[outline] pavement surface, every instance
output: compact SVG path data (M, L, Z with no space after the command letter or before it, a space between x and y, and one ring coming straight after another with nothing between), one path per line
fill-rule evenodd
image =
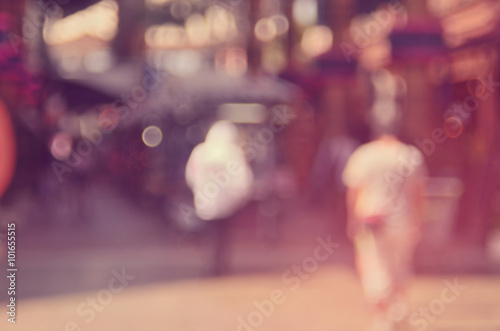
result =
M159 214L149 208L139 207L105 183L92 183L78 195L71 191L61 194L60 199L40 203L27 195L11 208L1 210L2 220L11 219L17 222L16 324L8 322L8 283L4 277L0 280L0 305L4 311L0 320L0 330L52 331L63 330L165 330L180 331L327 330L367 330L371 324L371 315L354 272L352 248L329 218L317 208L311 208L300 199L285 204L271 236L259 227L254 207L246 208L234 221L229 248L229 274L216 278L206 276L211 264L213 242L209 231L188 234L177 231ZM433 274L418 273L410 289L411 308L403 330L469 331L500 331L500 277L493 267L490 273L462 273L459 268L443 267ZM468 260L479 261L474 254L465 255L455 249L446 254L438 253L425 259L448 266L462 266ZM2 241L0 268L6 270L6 254Z
M282 277L286 270L282 273L251 274L210 279L202 279L172 282L161 282L149 285L135 286L132 274L127 274L126 286L116 283L98 290L76 293L69 295L19 300L17 321L15 325L6 321L5 315L0 323L2 330L50 331L65 330L89 330L96 331L119 330L123 331L150 330L220 331L225 330L245 331L256 330L315 330L319 331L340 330L367 330L370 324L370 313L365 303L357 279L350 268L323 265L293 285L282 282ZM418 315L407 321L405 330L500 331L500 278L494 277L462 275L457 277L449 276L420 276L413 282L410 293L412 304L410 312ZM448 303L442 302L442 291L457 281L461 290L456 296L447 293ZM111 280L117 276L111 273L102 277ZM421 313L419 309L427 309L428 317Z

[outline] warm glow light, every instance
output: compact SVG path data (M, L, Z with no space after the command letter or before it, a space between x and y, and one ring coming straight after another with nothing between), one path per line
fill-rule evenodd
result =
M391 43L387 40L383 40L373 43L364 48L359 58L360 64L365 68L369 70L373 70L377 68L381 68L389 62L391 57Z
M210 32L209 27L203 16L199 14L193 14L187 19L185 24L187 35L191 44L194 46L203 46L208 44L210 40Z
M111 40L117 34L118 18L118 6L116 2L112 0L103 0L87 8L69 16L54 21L50 21L44 26L43 35L45 41L50 45L67 43L81 38L87 36L107 41Z
M275 38L277 34L276 27L272 20L268 18L263 18L258 21L255 26L255 34L257 39L263 42L267 42L270 41Z
M495 62L493 53L487 52L469 51L457 52L451 56L451 60L450 67L453 81L468 81L467 86L469 90L472 86L473 82L477 90L469 92L473 95L482 96L477 93L484 93L485 89L484 88L485 84L480 77L488 75L491 69L492 63ZM473 79L470 77L476 77Z
M237 31L236 21L233 14L223 8L219 6L210 6L206 11L205 15L207 23L210 29L211 35L212 38L219 41L228 41L234 38L237 34L238 30Z
M263 68L268 72L276 74L278 73L286 67L287 63L286 51L283 46L275 43L265 44L262 50L262 56L261 63Z
M276 15L269 18L263 18L258 21L255 26L255 34L258 40L263 42L267 42L273 40L276 36L285 34L289 28L289 24L288 20L285 16L281 15Z
M318 9L317 0L296 0L293 4L293 17L295 22L303 26L306 26L316 24L318 16Z
M313 26L306 29L303 34L301 42L301 47L303 52L307 55L311 57L317 56L329 50L333 43L333 34L331 30L326 26Z
M142 134L142 139L145 145L152 148L157 147L162 141L163 136L162 133L161 129L155 126L150 126L145 129L144 130Z
M442 21L445 38L450 46L457 46L465 42L466 40L476 38L487 34L496 29L496 21L500 11L500 4L487 2L485 3L480 3L462 12L448 16Z
M459 8L463 5L462 0L427 0L427 8L429 12L433 15L438 16L444 16L450 13ZM477 1L471 1L471 3L475 2L479 2Z
M145 40L147 45L152 48L181 48L187 45L188 40L187 38L185 29L181 26L176 25L172 24L166 24L159 26L153 26L147 29L145 35Z
M151 9L156 9L156 7L160 7L173 0L146 0L146 5Z
M278 35L282 35L286 33L289 29L289 22L287 18L283 15L275 15L270 18L270 19L272 23L275 27L276 33Z
M200 14L192 14L186 19L185 26L181 26L169 23L169 24L150 26L145 33L145 41L148 47L155 48L182 48L191 46L196 47L202 47L224 42L230 41L237 36L238 32L234 15L223 8L214 5L209 7L206 11L204 17Z

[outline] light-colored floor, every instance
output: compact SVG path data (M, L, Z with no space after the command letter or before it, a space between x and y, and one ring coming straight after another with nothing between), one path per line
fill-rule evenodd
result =
M318 331L367 330L370 324L369 311L356 278L351 269L339 266L325 265L319 267L316 271L304 274L304 279L285 282L282 278L289 268L282 272L163 283L135 286L133 280L120 292L108 297L103 289L62 296L19 300L17 308L17 321L15 325L7 322L5 312L0 323L1 330L36 331L80 330L105 331L111 330L130 331L157 330L188 331L264 331L275 330L284 331L305 330ZM410 290L412 305L409 312L413 319L407 323L405 330L454 331L500 331L500 277L462 275L440 275L436 276L421 276L415 279ZM445 295L445 303L442 295L452 282L457 282L460 287L455 295L451 289ZM96 306L90 305L89 300L96 299ZM425 308L428 312L427 318L421 310ZM4 301L0 304L6 310ZM110 281L115 276L109 274Z

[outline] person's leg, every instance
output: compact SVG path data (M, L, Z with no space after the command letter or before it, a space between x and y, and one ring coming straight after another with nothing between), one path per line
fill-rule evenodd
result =
M357 265L366 298L373 308L373 319L372 330L383 331L392 330L393 325L388 313L390 306L390 299L393 287L391 275L387 263L387 254L388 252L386 239L383 229L372 230L369 228L363 230L356 238L355 242L356 246Z
M389 274L385 265L384 257L384 253L381 246L379 235L368 229L362 229L355 237L354 241L356 253L356 264L358 272L365 295L367 299L370 303L376 304L383 301L389 292L390 282Z
M214 250L213 261L211 275L215 276L219 276L227 273L228 269L229 231L229 227L230 223L228 217L223 219L215 220L211 221L213 225L215 245Z
M408 283L412 274L412 259L414 246L405 230L389 234L388 233L387 243L390 250L390 254L387 254L387 263L391 277L392 289L390 299L389 311L388 311L390 318L394 321L401 321L406 317L408 306L408 300L406 291Z

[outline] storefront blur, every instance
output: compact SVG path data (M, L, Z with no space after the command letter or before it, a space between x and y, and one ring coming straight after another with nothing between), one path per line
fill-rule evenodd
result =
M449 60L449 77L451 85L451 104L456 105L451 116L448 108L444 113L444 130L452 133L453 142L460 145L449 151L450 155L447 164L453 163L460 167L465 189L460 205L457 227L458 233L465 242L474 245L484 246L499 225L500 178L499 169L500 151L498 147L500 142L499 119L499 100L497 90L499 86L499 56L498 35L500 4L496 2L478 0L466 2L429 1L429 9L434 16L440 19L443 29L444 40L450 49ZM451 130L452 122L456 120L459 131Z
M24 23L16 19L11 29L16 35L33 34L20 43L29 50L30 65L43 69L52 83L44 87L39 109L46 131L42 135L47 149L52 137L63 131L71 135L75 143L84 138L80 123L88 129L101 130L102 118L118 119L116 136L103 143L102 160L93 162L134 180L132 184L145 183L151 194L173 194L177 187L164 184L178 176L192 148L203 140L210 123L219 118L220 108L271 110L277 106L293 110L294 120L273 141L273 159L293 175L294 184L301 189L319 190L326 206L336 199L330 212L334 214L340 208L342 191L329 190L339 184L335 175L315 187L324 150L340 142L349 148L338 151L338 169L353 147L370 140L370 112L377 89L372 79L377 72L388 72L398 77L404 100L401 139L416 145L424 152L429 170L429 217L435 244L448 242L456 232L467 243L483 246L499 218L499 165L498 98L495 92L498 76L498 3L489 1L455 1L281 0L143 0L89 0L85 1L56 1L60 6L50 6L48 1L2 2L0 10L14 17L27 17ZM150 71L163 72L164 81L135 106L136 122L118 127L119 116L110 109L116 99L120 106L131 103L124 98ZM141 135L153 126L161 131L166 141L157 148L148 146ZM121 157L111 153L121 134L135 140L130 146L140 145L140 151L120 151ZM126 175L121 163L136 164L148 177ZM240 123L250 135L266 124L262 118L258 124ZM330 159L328 176L338 172ZM2 84L2 97L12 95ZM286 80L301 88L293 88L282 80ZM35 30L25 28L28 20ZM63 162L66 156L52 156ZM128 171L138 171L134 164Z

